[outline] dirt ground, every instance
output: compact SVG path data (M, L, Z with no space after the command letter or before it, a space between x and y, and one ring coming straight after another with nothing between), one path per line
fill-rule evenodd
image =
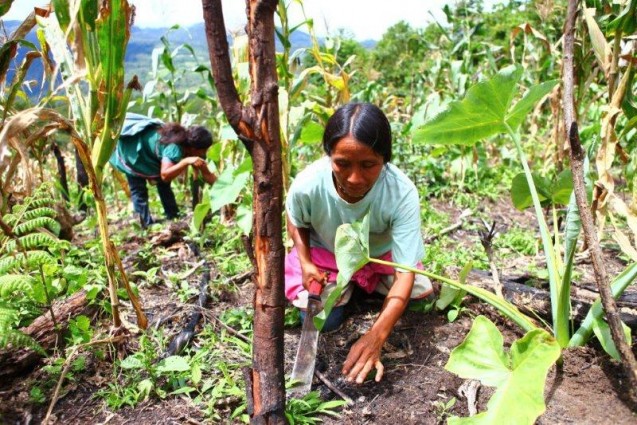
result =
M521 335L520 331L489 307L470 298L465 305L469 309L453 322L448 322L444 314L407 311L399 322L384 349L385 377L380 383L369 382L359 386L347 383L341 378L340 370L349 348L371 325L383 302L376 298L357 298L348 305L346 323L336 331L321 335L316 367L329 382L353 400L355 404L342 408L340 418L322 417L325 424L442 424L449 415L468 416L468 403L459 390L464 381L443 369L450 353L465 337L475 316L482 313L490 318L504 334L506 346ZM637 407L626 400L627 382L620 366L609 358L596 344L583 348L565 350L563 368L553 367L549 374L545 395L547 409L537 424L637 424ZM199 407L186 397L177 396L163 400L150 399L133 409L108 410L100 399L93 397L96 391L108 384L112 377L110 362L93 358L87 362L84 372L64 387L66 391L54 409L55 424L192 424L207 423ZM41 422L48 404L36 406L29 402L29 388L33 381L44 378L44 372L38 367L27 376L0 383L0 424L33 424ZM167 287L159 286L142 290L141 297L150 320L168 312L175 312L174 319L166 324L168 333L177 331L187 319L188 305L183 304ZM518 212L508 205L485 205L504 228L513 224L522 225L533 223L533 216ZM232 306L249 306L252 290L251 282L243 282L241 293L208 307L213 313ZM291 371L300 333L300 327L285 329L286 373ZM167 250L173 254L165 267L172 267L179 261L195 262L182 240L167 241ZM125 263L129 268L134 262L143 240L134 238L127 242ZM536 261L540 259L528 258L503 265L501 275L519 275L524 261ZM463 249L462 241L477 237L474 230L459 229L450 236L458 242L458 249ZM477 410L484 410L493 390L479 386L477 394ZM326 400L338 397L322 381L315 380L314 386ZM436 208L449 214L452 223L461 213L450 204L440 203ZM589 264L583 263L582 285L594 285ZM611 270L621 270L622 264L611 251L609 263ZM442 407L453 398L458 400L449 410ZM125 315L129 321L134 322L134 315L128 310ZM633 338L633 350L637 352L637 345Z

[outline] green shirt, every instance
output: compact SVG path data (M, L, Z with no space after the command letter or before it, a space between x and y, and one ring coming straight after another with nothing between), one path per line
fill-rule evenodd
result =
M156 179L160 178L161 166L162 162L178 163L183 157L182 148L176 144L164 144L160 143L160 136L157 131L157 127L148 127L143 131L133 136L124 136L119 139L115 150L110 159L110 163L116 168L127 175L136 176L149 179Z
M331 252L335 252L335 237L337 228L342 224L361 220L369 210L370 216L369 248L371 257L379 257L391 250L393 261L413 267L424 257L424 249L421 227L419 195L414 185L405 174L392 164L385 165L373 187L361 200L355 203L348 203L337 194L332 178L332 169L329 157L323 157L310 165L296 176L288 192L286 203L286 209L293 226L310 229L310 245L325 248Z

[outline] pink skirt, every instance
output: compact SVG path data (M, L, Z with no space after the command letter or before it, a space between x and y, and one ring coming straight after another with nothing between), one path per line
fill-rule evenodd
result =
M302 271L296 248L294 248L285 256L285 294L287 299L291 301L297 298L298 293L305 289L302 284ZM383 275L393 275L395 270L393 267L374 263L368 263L353 275L350 281L354 282L367 293L373 293ZM310 252L312 262L321 270L328 273L328 284L337 282L338 270L334 253L326 249L318 247L311 247ZM392 256L390 251L378 258L385 261L392 261ZM422 264L418 263L417 268L422 269Z

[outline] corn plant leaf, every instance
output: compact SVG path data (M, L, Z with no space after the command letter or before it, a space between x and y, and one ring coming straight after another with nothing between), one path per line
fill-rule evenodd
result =
M0 16L3 16L9 11L14 0L0 0Z
M314 321L316 328L321 330L335 304L348 284L352 276L369 261L369 214L366 214L361 221L357 221L351 224L345 223L338 227L335 238L335 254L337 266L339 272L337 277L336 286L325 301L323 310L315 316Z
M53 0L52 2L57 20L59 23L61 29L66 32L70 23L71 19L69 8L69 0Z
M610 70L611 48L604 35L600 29L595 19L595 8L589 8L583 7L583 13L594 52L597 59L605 73L606 73Z
M92 32L96 29L98 42L99 62L103 78L100 82L100 87L105 93L101 103L104 107L103 115L104 125L99 141L93 148L92 158L98 181L102 178L104 168L115 148L125 116L127 105L125 98L124 82L125 72L125 54L130 35L131 18L132 10L126 0L111 1L108 8L101 8L99 19L97 19L97 2L86 0L82 0L83 12L89 15L84 19ZM94 61L89 53L86 58L89 63ZM95 69L98 64L92 63L89 69ZM96 24L96 28L91 27Z
M14 58L17 52L18 42L19 41L14 40L4 43L0 48L0 84L5 80L8 69L12 59Z
M523 337L512 344L510 353L506 353L503 348L503 337L493 323L483 316L477 316L469 333L463 342L453 350L445 368L465 379L478 379L485 385L496 387L496 391L488 402L487 410L469 418L451 417L447 423L451 425L466 424L488 424L501 423L532 424L545 410L543 395L544 386L548 370L559 357L561 352L560 347L549 333L541 329L532 330Z

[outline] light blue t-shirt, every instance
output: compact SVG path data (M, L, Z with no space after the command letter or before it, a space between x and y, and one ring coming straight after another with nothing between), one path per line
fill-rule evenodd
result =
M419 196L415 186L405 174L392 164L385 164L376 183L363 199L355 203L348 203L337 194L332 177L332 169L329 157L323 157L310 165L296 176L289 190L286 202L286 209L293 225L299 228L310 228L310 246L319 246L334 252L336 230L342 223L350 223L363 218L366 212L370 210L370 255L375 258L391 250L393 261L413 267L424 257L424 250L421 227Z

